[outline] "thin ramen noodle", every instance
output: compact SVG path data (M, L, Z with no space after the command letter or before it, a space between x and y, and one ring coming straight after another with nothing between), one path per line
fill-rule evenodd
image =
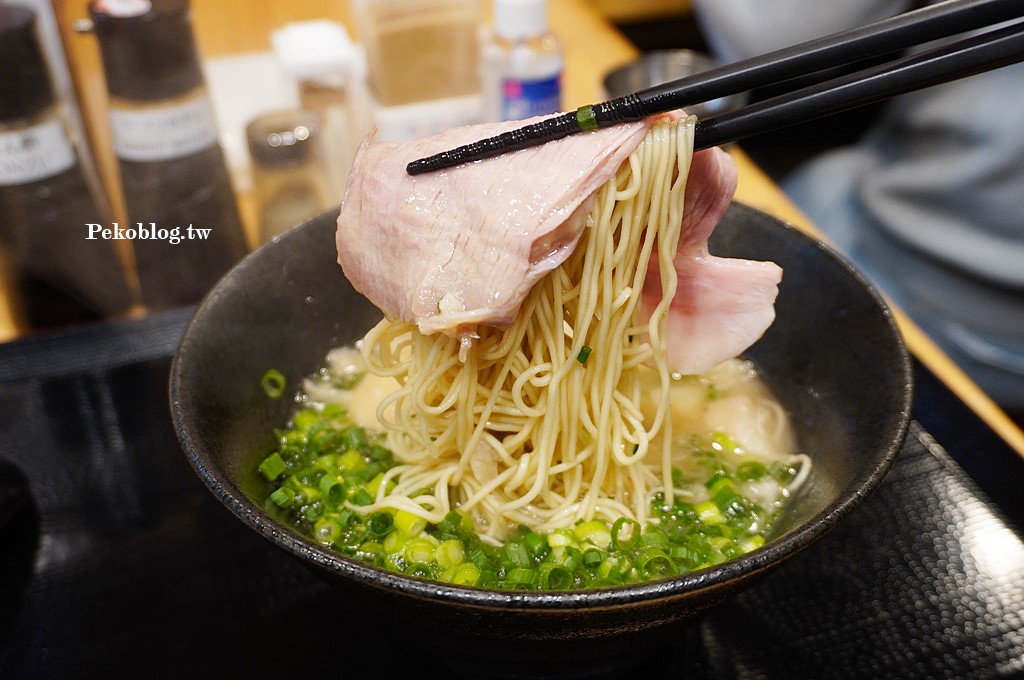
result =
M579 244L566 261L534 285L514 322L506 328L479 326L469 348L458 338L442 334L423 335L412 323L383 319L353 348L333 352L322 375L305 383L306 405L340 404L370 431L381 430L381 444L394 455L394 464L381 472L365 502L347 505L362 515L412 516L430 526L443 524L456 510L468 519L483 542L497 547L525 530L548 536L597 521L630 532L665 522L664 508L697 507L735 493L740 483L747 503L774 507L803 481L810 467L806 457L793 454L795 446L786 416L746 360L731 359L702 377L672 374L664 351L666 320L678 284L673 263L683 221L684 194L692 155L694 119L656 123L613 179L596 192ZM744 461L721 462L756 450L764 470L774 462L784 466L786 475L732 475ZM661 299L640 309L647 269L655 262L661 278ZM366 373L359 386L338 388L338 377ZM766 521L760 514L751 527L764 532Z

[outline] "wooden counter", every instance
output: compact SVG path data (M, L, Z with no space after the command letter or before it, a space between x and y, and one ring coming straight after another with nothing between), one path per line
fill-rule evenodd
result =
M610 21L623 24L676 18L688 16L690 12L690 0L590 0L590 5Z
M269 31L288 22L326 17L344 23L357 39L347 3L340 0L280 0L272 2L253 2L249 0L193 0L194 24L201 52L207 58L270 49ZM637 56L636 48L610 24L607 18L595 10L595 2L586 0L550 0L550 20L553 30L563 38L566 48L565 104L568 109L599 100L601 78L608 70ZM94 148L110 149L106 120L104 87L94 36L75 33L72 27L84 15L84 2L54 1ZM966 375L957 368L920 330L898 311L898 321L911 351L1018 452L1024 455L1024 435ZM736 199L780 217L813 234L817 230L739 148L732 149L739 168L740 181ZM19 332L5 299L0 304L0 341L16 337ZM98 153L105 184L116 197L116 166L109 154ZM243 207L243 213L251 215L251 210ZM244 207L248 197L241 196Z

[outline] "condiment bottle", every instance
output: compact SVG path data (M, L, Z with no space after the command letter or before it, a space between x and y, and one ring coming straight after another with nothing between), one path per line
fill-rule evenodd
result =
M327 209L329 204L326 178L319 156L320 117L317 112L304 110L287 110L263 114L250 122L246 130L253 171L255 193L259 206L260 241L268 241L293 226Z
M89 7L95 33L98 37L109 98L109 118L130 227L134 230L134 253L144 304L153 310L196 303L231 266L247 253L248 245L223 151L192 28L188 0L93 0Z
M478 95L480 90L479 58L480 50L480 0L354 0L353 7L359 35L366 52L369 85L376 100L381 106L390 107L441 99Z
M275 54L285 70L297 83L300 108L320 114L319 153L333 202L340 202L357 145L371 128L365 121L365 98L357 72L359 52L344 25L323 19L289 23L273 32L271 38Z
M13 305L28 327L43 328L99 319L128 311L134 301L126 269L111 240L101 238L92 225L107 225L110 213L93 168L87 166L69 128L63 101L55 94L51 74L40 43L35 12L20 5L0 4L0 131L0 246L14 290Z
M519 120L530 117L560 112L562 104L562 77L564 66L563 47L558 37L549 31L546 0L494 0L492 32L483 49L482 81L485 119L489 121Z

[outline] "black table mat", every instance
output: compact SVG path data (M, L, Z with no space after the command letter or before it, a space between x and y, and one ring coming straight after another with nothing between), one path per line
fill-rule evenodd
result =
M189 314L181 311L27 339L0 346L0 486L0 523L5 499L27 498L28 504L8 502L8 520L0 527L0 679L239 677L277 679L301 677L408 677L438 663L415 644L415 631L402 632L367 611L350 612L344 597L313 573L238 523L201 484L177 445L166 404L168 361ZM683 631L673 648L654 650L636 671L664 678L1004 678L1024 674L1024 555L1022 497L1024 462L920 364L916 364L915 420L906 443L885 481L849 520L813 546ZM17 479L27 495L10 493Z

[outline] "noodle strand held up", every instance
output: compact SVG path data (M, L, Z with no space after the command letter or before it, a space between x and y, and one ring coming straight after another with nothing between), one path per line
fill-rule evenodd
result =
M392 490L382 483L375 504L362 509L401 508L437 522L455 505L473 517L482 537L497 543L523 521L539 531L569 526L579 519L628 517L643 523L647 519L649 497L656 490L672 496L670 390L671 380L664 349L665 319L677 286L673 260L680 235L686 181L692 155L694 118L656 123L616 176L594 195L586 226L573 255L534 286L515 321L506 328L479 327L472 347L460 358L460 340L443 334L423 335L411 324L383 320L359 344L369 372L395 378L401 387L378 406L378 418L387 431L387 444L402 463L390 476L400 481ZM646 321L640 318L640 294L652 257L660 263L662 298ZM653 411L641 414L637 405L654 391Z

